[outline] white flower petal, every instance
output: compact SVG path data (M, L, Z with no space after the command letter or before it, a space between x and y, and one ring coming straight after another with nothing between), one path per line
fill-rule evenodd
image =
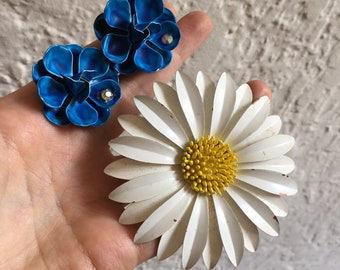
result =
M186 189L186 186L179 190L179 191L163 204L147 218L139 228L134 238L134 243L141 243L150 241L155 239L160 236L172 227L183 215L193 199L194 199L193 193Z
M110 146L113 150L121 155L138 161L159 164L179 164L181 161L181 157L179 157L177 150L169 146L163 145L157 142L142 138L138 137L127 136L123 137L119 137L110 141Z
M133 202L129 204L119 218L119 222L122 224L134 224L139 223L145 220L149 216L161 205L173 195L181 186L174 185L169 188L165 189L158 195L149 199L137 202Z
M232 146L243 140L253 132L260 127L260 126L264 121L269 114L270 106L270 102L268 96L262 97L250 106L248 108L244 113L239 120L235 125L225 140L229 144Z
M258 246L259 242L259 235L258 230L255 224L245 215L237 204L231 199L229 194L225 192L222 193L224 199L228 203L232 210L239 223L242 233L244 240L244 246L247 250L251 252L255 252Z
M179 102L178 95L177 97L177 92L173 88L166 84L162 83L154 83L154 92L156 97L158 101L162 104L170 111L171 111L178 121L187 135L187 137L191 140L193 139L193 135L191 130L189 126L184 113Z
M174 225L161 236L157 252L157 256L159 260L163 260L174 254L178 249L182 246L187 227L191 214L195 201L196 200L192 200L182 217L174 223Z
M223 246L223 245L220 234L217 221L216 213L211 196L209 196L209 227L206 246L205 247L203 253L203 259L205 266L209 269L211 269L215 267L218 262L220 258Z
M223 132L223 134L222 138L226 138L229 134L232 129L249 106L251 105L253 97L252 95L252 91L249 85L247 84L242 84L236 91L236 96L234 108L231 118L228 123Z
M140 137L161 143L165 145L169 145L176 148L177 146L159 132L143 117L135 115L122 115L118 117L118 120L120 124L124 129L126 131L131 135L136 137Z
M235 152L239 151L243 148L256 142L269 137L274 136L278 134L281 128L282 122L279 116L275 115L269 115L265 120L261 126L254 132L236 145L233 146L233 151Z
M196 80L196 84L200 92L203 101L204 111L205 112L204 117L204 132L203 136L206 136L210 134L211 122L213 109L214 97L216 89L215 85L212 81L207 75L200 71L201 72L198 72Z
M188 141L188 138L183 130L181 126L173 114L163 105L157 101L151 98L143 96L135 97L135 104L138 109L148 122L157 130L171 141L183 149L186 145Z
M249 85L245 83L243 84L237 88L236 93L236 97L234 109L233 114L238 114L238 112L243 110L251 104L253 99L252 91Z
M275 158L268 160L255 162L243 163L238 164L237 169L238 171L245 170L264 170L277 172L283 174L287 174L291 173L294 169L295 165L294 161L290 158L286 156L282 156L280 157Z
M202 255L202 253L206 244L209 224L208 221L208 200L207 196L198 194L194 205L184 238L182 260L182 264L185 269L193 267L195 265Z
M236 96L236 91L235 93L236 86L229 74L223 73L220 78L217 85L214 100L212 114L210 134L213 134L217 136L221 136L223 131L225 128L229 120L234 109L234 105Z
M235 202L253 223L260 229L266 233L272 236L277 236L279 233L279 224L275 216L271 210L263 203L258 199L249 193L243 190L238 188L234 185L230 185L226 190L231 197Z
M289 196L293 195L297 193L297 187L296 183L285 175L280 174L275 172L256 170L255 171L249 170L243 170L238 172L236 178L244 182L263 190L273 194L284 196Z
M109 164L104 170L105 173L113 177L128 180L144 175L152 173L162 172L166 171L175 170L175 165L169 165L155 164L145 163L126 158L122 158Z
M239 163L252 162L262 161L271 159L279 157L287 153L294 145L295 141L293 137L286 135L279 134L275 136L264 139L249 146L237 152L235 152Z
M230 207L224 199L219 195L212 195L215 208L221 238L226 252L230 260L234 266L237 266L240 262L242 258L244 249L244 242L240 226L232 211Z
M109 143L109 148L112 155L116 157L116 156L120 156L120 154L113 149ZM118 137L130 136L130 134L124 130Z
M110 199L118 202L127 203L136 202L149 199L156 196L161 193L168 189L179 189L183 185L183 181L177 180L178 176L178 173L174 171L168 171L166 172L162 172L145 175L138 177L127 182L121 185L111 192L109 196Z
M177 92L180 104L191 130L194 137L196 139L200 138L203 134L204 128L204 118L203 103L198 89L194 83L190 78L183 74L177 71L176 76L176 84Z
M276 195L272 194L245 183L241 181L238 181L234 183L238 187L250 193L261 200L264 203L268 206L275 215L276 216L283 217L287 215L288 213L288 207L287 205L281 196Z

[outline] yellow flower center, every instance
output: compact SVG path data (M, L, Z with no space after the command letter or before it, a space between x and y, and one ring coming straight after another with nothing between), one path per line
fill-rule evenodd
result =
M191 141L187 147L182 159L182 170L184 179L190 183L193 190L209 195L217 193L217 194L221 194L221 190L224 190L229 184L233 182L237 172L236 168L237 166L237 159L235 154L231 150L228 144L227 144L213 136L206 136L194 141Z

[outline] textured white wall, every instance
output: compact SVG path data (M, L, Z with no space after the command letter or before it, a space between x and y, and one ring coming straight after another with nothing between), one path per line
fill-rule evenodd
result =
M273 238L263 235L258 251L254 254L246 252L239 269L274 269L278 270L319 269L335 270L340 268L340 174L339 170L340 156L340 2L336 0L261 0L256 1L222 0L174 0L172 2L178 10L180 16L191 10L198 9L204 10L212 16L215 26L214 31L209 41L184 65L183 70L193 77L199 69L207 72L216 80L223 71L230 72L238 84L254 78L265 80L272 88L274 93L273 112L283 116L283 132L291 134L296 138L297 143L290 155L295 159L298 169L292 174L299 186L299 195L287 199L290 209L289 216L281 220L281 233L279 237ZM50 45L58 43L73 43L86 44L95 39L92 28L92 22L105 6L106 0L93 1L89 0L1 0L0 17L0 96L10 92L30 81L31 66ZM151 269L180 269L180 258L176 257L161 263L153 259L137 268L138 270ZM224 254L216 269L233 269ZM204 269L201 263L194 269Z

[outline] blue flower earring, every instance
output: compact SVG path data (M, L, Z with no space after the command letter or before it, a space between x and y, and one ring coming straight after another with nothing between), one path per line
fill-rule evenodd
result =
M32 73L33 79L37 84L38 88L38 93L44 104L44 112L49 121L57 125L66 125L71 123L78 126L97 126L106 122L110 115L110 107L116 104L121 97L121 90L118 83L118 76L116 72L110 68L110 64L106 59L101 51L95 48L83 48L78 45L54 45L47 50L43 58L34 65Z
M147 72L154 72L165 67L170 63L172 56L171 51L178 45L180 38L180 32L174 16L168 8L164 8L162 0L110 0L105 7L104 12L98 16L94 23L95 34L101 42L104 55L112 62L119 73L126 74L130 74L138 69Z
M164 7L162 0L110 0L105 7L104 12L97 17L94 23L95 34L101 42L102 46L101 50L94 48L84 48L75 44L51 46L45 53L42 59L35 64L32 69L33 80L37 85L39 95L44 104L44 114L49 121L59 126L70 124L85 127L102 125L107 121L110 115L110 108L120 100L122 94L119 84L119 74L130 74L137 70L148 72L154 72L165 67L170 63L172 56L171 52L178 44L180 40L180 32L173 14Z

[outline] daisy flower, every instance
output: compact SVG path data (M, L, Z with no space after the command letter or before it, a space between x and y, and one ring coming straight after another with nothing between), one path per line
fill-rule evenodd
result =
M259 230L276 237L279 233L278 217L287 216L287 207L283 197L293 195L297 192L297 184L287 176L295 167L294 162L285 155L294 145L294 140L291 136L278 134L282 123L278 115L270 115L270 101L268 97L263 97L253 103L252 91L248 85L244 84L237 88L231 77L223 72L216 87L209 77L200 71L195 82L180 72L176 76L176 90L165 84L154 83L155 99L143 96L135 97L135 103L141 115L121 115L119 121L125 132L119 137L109 142L112 153L125 157L108 165L104 172L114 177L128 180L109 194L111 200L127 204L119 220L123 224L142 223L134 237L136 243L146 242L160 237L157 255L160 261L174 254L182 245L182 268L192 268L202 256L205 266L210 269L216 265L221 255L223 247L233 265L239 265L245 248L253 253L259 244Z

